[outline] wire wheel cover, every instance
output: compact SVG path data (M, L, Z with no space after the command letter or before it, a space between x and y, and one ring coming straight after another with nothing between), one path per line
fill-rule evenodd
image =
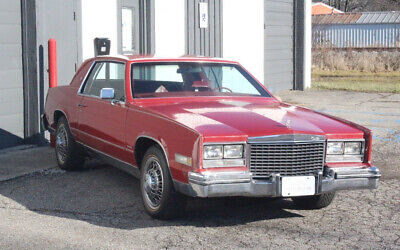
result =
M56 137L55 145L56 147L57 153L57 157L60 162L63 163L65 162L68 152L68 137L67 132L65 126L61 126L58 130Z
M152 209L156 209L160 206L163 192L163 177L162 168L157 158L153 156L146 161L145 168L144 180L142 185L145 193L145 198L146 202Z

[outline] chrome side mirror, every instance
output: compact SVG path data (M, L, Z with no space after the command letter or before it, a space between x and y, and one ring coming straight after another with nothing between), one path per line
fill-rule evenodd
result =
M100 98L103 99L114 99L115 95L115 90L112 88L102 88L100 92Z

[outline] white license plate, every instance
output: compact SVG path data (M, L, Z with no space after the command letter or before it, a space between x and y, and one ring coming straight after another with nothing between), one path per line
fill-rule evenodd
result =
M287 197L306 196L315 195L315 184L316 186L315 177L313 176L295 176L293 177L282 177L282 195L283 197Z

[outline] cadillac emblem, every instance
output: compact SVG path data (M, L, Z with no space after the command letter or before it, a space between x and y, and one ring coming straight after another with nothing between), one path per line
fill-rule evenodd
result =
M291 128L291 120L289 119L287 120L286 121L285 125L287 128Z

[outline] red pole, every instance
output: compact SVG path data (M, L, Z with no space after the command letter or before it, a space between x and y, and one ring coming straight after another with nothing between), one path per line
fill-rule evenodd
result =
M50 39L48 42L48 57L49 71L48 69L49 75L49 88L52 88L57 87L57 43L55 39Z
M48 42L48 63L49 67L48 71L49 75L49 88L52 88L57 87L57 43L55 39L50 39ZM53 147L55 146L55 137L54 135L50 135L50 146Z

